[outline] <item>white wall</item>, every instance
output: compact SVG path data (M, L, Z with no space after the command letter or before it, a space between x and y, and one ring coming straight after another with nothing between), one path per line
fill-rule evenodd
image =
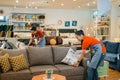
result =
M120 19L120 7L116 7L114 6L112 7L112 9L111 9L111 31L110 30L111 40L114 40L115 38L119 38L120 39L120 27L118 26L118 17ZM118 16L119 16L119 17ZM120 22L119 23L120 23Z
M63 22L63 24L60 26L64 26L64 22L64 21L68 21L77 20L78 22L78 26L80 26L89 25L90 23L90 18L91 20L90 15L90 10L72 10L58 9L33 9L19 8L13 9L15 8L9 7L0 7L0 9L3 9L4 11L4 15L11 15L9 14L13 12L22 13L41 13L45 14L45 18L46 16L45 20L45 24L55 24L56 25L58 20L62 20Z

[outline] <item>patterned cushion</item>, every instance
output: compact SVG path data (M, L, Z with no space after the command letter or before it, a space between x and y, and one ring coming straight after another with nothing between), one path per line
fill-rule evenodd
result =
M119 43L111 42L107 42L106 46L107 52L113 53L117 54Z
M12 65L13 71L17 72L15 71L17 71L28 68L28 65L26 60L23 54L20 55L15 57L10 57L11 67Z
M55 46L51 48L53 48L53 52L54 62L56 64L62 63L61 62L66 55L69 49L71 48L75 50L75 48L73 47L63 47Z
M10 55L6 54L2 56L0 56L0 65L2 69L3 72L8 72L11 68L10 64L8 58L9 60L9 56Z
M74 65L74 63L78 61L77 55L76 55L74 50L70 48L67 54L63 60L60 62L62 62L69 65Z
M27 54L28 56L27 51L26 49L3 49L0 51L0 55L5 55L3 54L8 53L10 57L13 57L18 56L22 54L24 54L25 57L29 65Z

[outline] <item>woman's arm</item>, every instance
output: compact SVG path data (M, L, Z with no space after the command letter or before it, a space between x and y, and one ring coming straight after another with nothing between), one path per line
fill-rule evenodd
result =
M77 62L75 62L73 66L75 67L79 66L79 64L83 58L85 53L85 50L82 50L81 54L80 52L80 57L79 57Z
M83 54L86 55L87 55L91 53L92 51L92 49L89 49L88 51Z
M37 45L40 43L42 38L39 38L39 39L36 44Z
M31 44L34 39L34 37L31 37L29 41L28 46Z

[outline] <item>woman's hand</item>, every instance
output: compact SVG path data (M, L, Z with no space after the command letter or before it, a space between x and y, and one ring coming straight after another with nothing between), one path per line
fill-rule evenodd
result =
M79 66L79 62L75 62L73 65L74 67L78 67Z

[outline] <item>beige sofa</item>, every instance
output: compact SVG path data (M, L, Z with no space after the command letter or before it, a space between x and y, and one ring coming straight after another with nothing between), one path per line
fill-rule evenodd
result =
M70 47L61 47L55 46L53 47L48 47L40 48L32 47L28 47L28 49L24 49L20 50L16 49L12 50L5 49L0 51L0 55L4 55L5 53L9 53L10 56L16 56L21 54L22 53L24 54L26 59L29 64L29 69L25 69L17 72L13 72L12 70L8 72L4 73L1 72L0 75L0 80L32 80L32 77L36 75L44 74L46 69L53 69L54 71L54 73L59 74L65 76L66 76L67 80L83 80L85 79L86 71L86 58L84 58L80 64L80 66L78 67L74 67L61 63L61 61L65 56Z

